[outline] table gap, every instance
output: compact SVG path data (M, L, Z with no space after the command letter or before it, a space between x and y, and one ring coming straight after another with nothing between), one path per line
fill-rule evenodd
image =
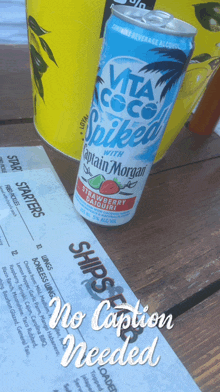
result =
M181 168L200 163L212 160L220 158L220 154L217 156L216 156L200 160L192 162L187 163L180 165L165 169L158 170L156 173L150 173L149 176L154 176L164 172L167 172L172 170Z
M18 119L10 119L0 120L0 126L3 125L9 125L18 124L29 123L33 123L33 118L22 118Z
M166 316L167 316L171 314L173 316L173 320L202 302L207 299L215 293L220 290L220 279L219 279L207 286L202 289L198 292L187 298L164 312Z

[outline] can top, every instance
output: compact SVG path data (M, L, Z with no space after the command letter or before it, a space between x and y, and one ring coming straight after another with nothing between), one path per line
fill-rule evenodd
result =
M112 7L112 13L116 16L128 22L149 30L156 31L167 34L178 36L191 37L196 35L197 29L191 25L181 20L175 18L170 14L166 12L158 10L151 11L146 9L128 6L123 6L117 5Z

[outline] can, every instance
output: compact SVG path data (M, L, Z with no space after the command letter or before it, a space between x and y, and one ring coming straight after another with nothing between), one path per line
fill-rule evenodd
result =
M112 10L112 15L107 23L94 96L90 112L81 161L78 174L74 196L74 203L78 212L87 219L102 225L113 226L124 224L130 220L134 215L158 148L163 135L194 47L194 37L197 31L193 26L176 19L170 14L160 11L139 10L125 6L115 6Z

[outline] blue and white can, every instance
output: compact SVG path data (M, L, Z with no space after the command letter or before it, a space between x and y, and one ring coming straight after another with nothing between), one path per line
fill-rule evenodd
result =
M112 15L107 23L102 51L93 99L91 107L81 160L74 195L74 204L79 213L88 220L102 225L113 226L124 224L133 217L171 113L194 48L194 37L197 31L194 27L162 11L152 11L125 6L115 6L112 10Z

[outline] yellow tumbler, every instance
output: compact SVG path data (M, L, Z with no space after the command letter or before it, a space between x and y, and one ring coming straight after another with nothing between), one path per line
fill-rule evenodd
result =
M176 2L172 0L156 0L154 9L160 9L172 14L177 18L189 23L197 29L197 34L195 38L195 49L193 55L186 72L184 80L176 101L164 135L156 156L155 162L161 159L177 136L192 112L194 108L203 94L210 79L214 74L218 68L220 63L220 2L207 2L207 0L181 0Z
M57 0L27 0L26 4L31 70L34 110L34 124L40 135L51 145L69 156L79 160L81 155L83 143L95 82L102 41L100 37L102 26L105 1L101 0L80 0L76 1L70 0L61 1Z

